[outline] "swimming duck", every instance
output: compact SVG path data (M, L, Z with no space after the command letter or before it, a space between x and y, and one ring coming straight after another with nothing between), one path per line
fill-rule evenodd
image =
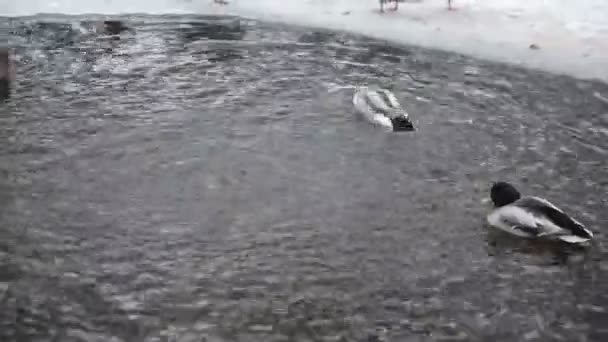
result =
M370 122L380 125L393 131L410 131L415 130L407 112L401 107L394 94L388 90L375 87L358 87L353 96L353 103L356 109Z
M591 240L593 236L592 232L587 229L579 222L572 218L547 200L537 197L528 196L522 197L518 190L511 184L504 182L495 182L491 189L491 199L496 208L487 217L488 223L497 228L520 237L557 239L569 243L582 243Z

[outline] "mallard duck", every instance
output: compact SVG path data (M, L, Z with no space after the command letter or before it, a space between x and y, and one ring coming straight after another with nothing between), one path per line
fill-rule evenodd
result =
M582 243L593 239L593 234L585 226L548 201L538 197L528 196L522 197L518 190L512 185L506 182L495 182L491 189L491 199L494 204L495 208L487 217L488 223L497 228L517 236L529 238L544 238L563 241L569 243Z
M401 106L393 93L388 90L375 87L357 87L353 96L353 105L368 121L382 126L394 131L411 131L415 129L406 111Z

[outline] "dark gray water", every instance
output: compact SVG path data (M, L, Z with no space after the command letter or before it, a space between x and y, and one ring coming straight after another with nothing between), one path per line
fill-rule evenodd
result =
M0 341L261 341L606 341L608 337L608 241L604 231L608 218L608 118L608 85L473 60L460 56L408 47L399 47L351 35L233 20L195 17L130 17L136 31L113 40L90 32L86 17L38 17L1 20L12 33L8 42L16 48L18 81L12 101L0 106ZM567 249L562 245L533 243L505 236L485 226L490 182L500 179L515 182L524 193L548 197L593 230L596 242L587 249ZM350 90L328 93L330 85L376 84L393 90L418 126L417 132L393 134L378 130L354 115Z

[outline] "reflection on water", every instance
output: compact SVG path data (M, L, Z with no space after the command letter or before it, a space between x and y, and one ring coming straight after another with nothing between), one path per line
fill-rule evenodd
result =
M399 47L342 33L316 32L222 17L122 17L133 29L112 40L89 30L96 17L12 18L10 44L16 48L18 60L15 96L0 108L0 340L13 341L175 341L217 341L554 341L604 341L608 305L606 236L601 231L606 222L608 105L594 94L608 95L608 85L524 70L411 47ZM522 241L487 228L485 222L489 185L498 178L513 182L525 192L551 198L595 231L596 241L590 249L565 249L560 245ZM393 90L420 129L415 133L394 135L373 128L353 113L350 90L328 92L329 87L356 84L379 85Z

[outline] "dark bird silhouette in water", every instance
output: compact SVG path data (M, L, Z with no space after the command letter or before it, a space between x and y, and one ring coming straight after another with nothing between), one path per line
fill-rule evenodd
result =
M116 35L122 33L122 32L130 30L131 29L122 22L123 21L115 20L106 20L104 21L103 22L103 28L105 32L112 35Z
M11 62L9 49L5 48L0 48L0 101L4 101L9 99L11 94L11 83L14 75L13 74L12 62Z

